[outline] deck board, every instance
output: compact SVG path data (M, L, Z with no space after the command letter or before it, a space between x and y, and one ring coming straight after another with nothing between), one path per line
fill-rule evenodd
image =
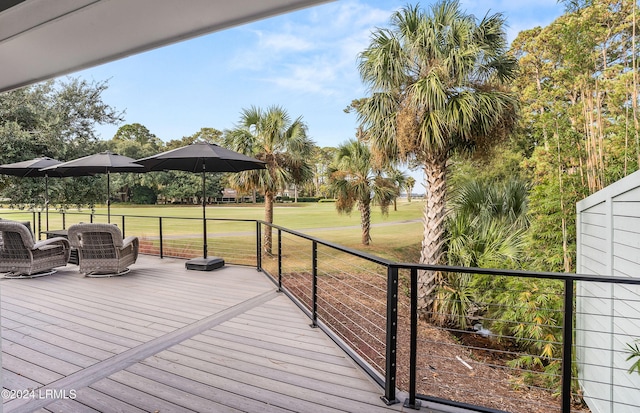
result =
M103 413L105 410L97 410L86 405L76 400L60 400L47 406L46 409L37 410L45 413L49 412L54 413L67 413L71 412L78 413ZM125 412L125 409L120 412Z
M68 346L63 346L35 338L30 334L24 334L14 330L6 330L3 334L2 338L7 342L7 346L15 345L23 347L35 352L44 354L51 357L76 366L80 368L87 367L99 361L99 358L90 357L80 353L81 348L74 345Z
M385 406L379 398L383 391L319 329L311 328L309 319L262 274L251 268L229 266L213 272L186 271L182 260L141 257L128 276L90 280L77 273L77 267L69 265L52 276L26 280L0 280L4 382L5 388L74 389L77 393L75 400L4 400L4 412L163 412L330 412L335 411L366 412L401 411L402 405Z
M79 390L78 389L76 401L83 406L85 406L93 411L97 411L103 413L143 413L147 412L121 400L89 387L86 387ZM64 410L63 405L61 409L57 407L62 401L57 401L46 407L47 409L51 409L53 405L53 411L60 411L60 413L66 413L74 411L72 410Z

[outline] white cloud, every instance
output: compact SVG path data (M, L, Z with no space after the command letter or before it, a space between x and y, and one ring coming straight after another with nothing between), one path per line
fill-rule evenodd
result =
M282 76L273 77L266 80L284 89L290 89L299 92L317 94L327 96L335 95L338 91L333 87L336 79L336 71L329 65L319 62L318 64L302 65L291 65L288 70L283 71Z
M369 45L371 33L377 28L386 26L393 11L407 4L399 0L342 0L263 21L241 29L251 41L235 54L229 65L239 74L295 92L321 96L333 96L350 100L359 97L363 90L357 70L357 55ZM508 38L511 42L521 29L548 24L562 7L553 0L522 1L498 0L480 2L467 0L462 2L462 9L481 17L488 13L503 12L508 20ZM425 9L429 8L428 3L422 3Z
M267 20L251 31L255 39L255 46L237 52L230 64L236 70L259 72L262 80L290 90L327 96L338 94L352 93L359 91L360 83L357 73L357 55L368 45L371 32L378 26L384 25L388 22L392 9L386 9L374 6L360 0L352 0L331 3L289 15Z
M474 15L478 18L482 18L488 14L502 13L505 17L507 26L506 30L507 34L507 38L509 42L513 41L520 31L532 28L538 26L546 26L562 14L565 7L556 0L490 0L481 2L470 0L463 0L461 3L462 9Z
M289 33L266 33L258 30L256 33L258 37L258 46L262 49L267 49L267 51L284 52L297 52L308 51L313 48L313 44L305 39L295 34Z

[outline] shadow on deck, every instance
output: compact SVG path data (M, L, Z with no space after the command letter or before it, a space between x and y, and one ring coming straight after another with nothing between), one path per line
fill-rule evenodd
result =
M402 404L387 407L380 399L381 389L319 329L310 328L308 318L261 273L252 268L229 266L213 272L186 271L182 260L141 256L129 275L112 278L86 278L79 274L75 265L69 265L48 277L20 280L1 280L3 387L15 391L3 393L5 413L40 411L63 412L216 412L220 411L279 412L287 411L324 412L340 411L357 412L402 411ZM8 400L7 395L23 397Z

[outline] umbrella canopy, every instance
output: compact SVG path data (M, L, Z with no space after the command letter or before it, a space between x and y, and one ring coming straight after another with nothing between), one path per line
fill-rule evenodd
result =
M40 169L60 164L63 162L47 157L41 157L25 161L9 164L0 165L0 173L3 174L21 177L34 177L57 176L57 172L48 173L48 171L43 171Z
M193 144L134 161L144 166L149 171L177 170L202 173L202 205L203 227L203 254L205 261L207 257L206 200L205 177L207 172L238 172L248 170L266 168L266 164L261 161L217 145L204 142L194 142Z
M216 145L205 142L196 142L192 144L135 161L137 163L143 164L148 171L173 170L179 170L193 172L237 172L254 169L265 169L265 163L256 159L250 157Z
M49 221L48 206L49 202L48 189L48 176L60 176L58 172L41 171L44 168L60 164L63 162L47 157L41 157L25 161L9 164L0 165L0 173L3 174L21 177L45 177L45 214L46 230L49 231Z
M108 222L110 222L110 172L145 172L145 168L141 165L134 163L134 159L107 151L87 156L70 161L47 167L42 169L43 172L51 172L67 177L88 176L103 173L107 173L107 194Z
M113 153L109 151L105 151L48 167L42 169L43 172L53 172L65 177L78 176L86 176L103 173L118 172L145 172L144 167L134 162L134 159Z

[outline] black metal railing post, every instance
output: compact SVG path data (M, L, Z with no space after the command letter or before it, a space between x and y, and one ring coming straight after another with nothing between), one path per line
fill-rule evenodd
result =
M261 225L260 221L256 221L256 267L258 271L262 271L262 257L261 252L262 248L261 241L262 236L261 235Z
M37 215L37 228L38 240L41 240L42 227L41 212L38 212ZM34 235L36 232L34 227L34 229Z
M562 407L562 413L570 413L571 409L572 389L572 374L573 330L573 321L574 313L573 309L574 297L574 279L566 279L564 283L565 284L564 299L563 341L562 370L562 395L561 399Z
M318 307L317 298L317 242L313 240L312 245L312 309L311 307L312 315L312 322L311 327L317 327L317 305Z
M160 258L163 258L164 254L163 247L163 222L162 217L159 217L159 246L160 252L159 250Z
M66 214L63 210L62 215L62 229L66 229Z
M122 215L121 223L122 227L122 232L124 238L125 235L125 217L126 216Z
M397 346L398 296L398 267L387 266L387 315L386 338L386 352L385 375L385 393L381 398L388 406L399 402L396 398L396 372Z
M92 212L90 215L90 223L93 223L94 221L94 215Z
M418 321L418 272L417 268L411 268L410 283L410 309L411 313L410 318L410 358L409 365L410 369L409 386L409 396L404 403L404 407L419 410L421 407L421 402L416 400L416 395L417 389L416 385L417 367L417 343Z
M282 291L282 233L281 229L278 229L278 271L278 291Z

